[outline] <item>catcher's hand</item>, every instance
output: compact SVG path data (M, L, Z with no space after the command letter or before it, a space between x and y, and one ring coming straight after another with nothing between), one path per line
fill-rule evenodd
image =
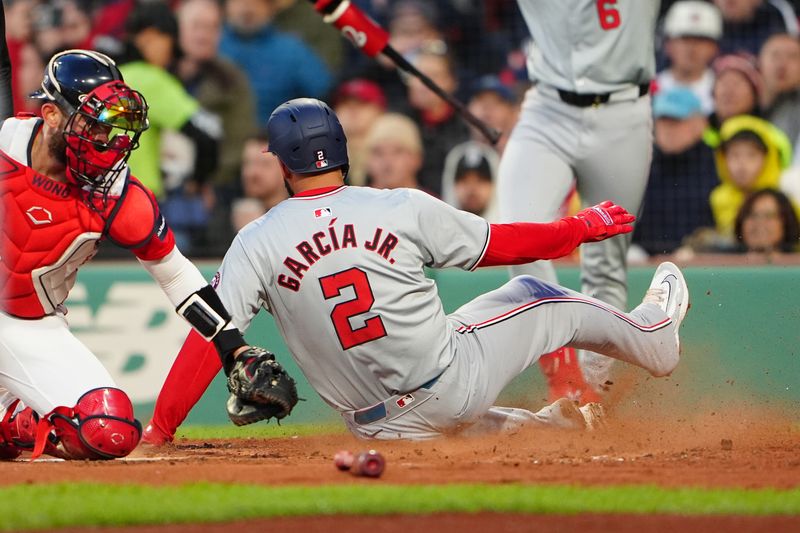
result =
M577 213L575 217L584 222L587 228L587 233L581 242L598 242L619 234L629 233L634 230L630 224L635 221L635 216L626 211L623 207L617 205L610 201L605 201L597 205L585 209Z
M259 347L249 347L237 356L228 370L226 367L228 390L243 406L238 408L230 398L228 404L229 415L236 425L242 425L274 417L280 420L289 414L298 401L298 397L295 382L275 359L273 354ZM254 410L259 411L260 418L255 419L252 415ZM237 419L250 421L237 423Z

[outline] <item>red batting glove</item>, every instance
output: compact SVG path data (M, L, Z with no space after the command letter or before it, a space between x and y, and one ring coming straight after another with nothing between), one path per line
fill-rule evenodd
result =
M598 242L619 234L629 233L633 231L633 227L630 224L635 221L635 216L629 213L622 207L617 205L612 202L607 200L599 204L581 211L574 216L585 223L587 228L586 235L583 237L582 242Z

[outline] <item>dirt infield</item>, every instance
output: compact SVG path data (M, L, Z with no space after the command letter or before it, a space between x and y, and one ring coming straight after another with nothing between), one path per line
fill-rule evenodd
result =
M343 516L288 518L245 521L222 524L194 524L146 527L108 528L91 528L92 533L229 533L234 530L238 533L261 533L267 531L277 531L283 533L328 533L334 531L345 531L349 533L407 533L411 531L435 531L439 533L463 533L467 531L501 531L505 533L518 533L534 531L538 533L605 533L612 531L619 533L673 533L678 530L684 533L706 532L720 528L738 533L787 532L800 530L800 517L692 517L645 515L615 515L539 516L483 513L474 515L450 514L419 516L406 516L351 517ZM57 530L61 533L86 533L86 528Z
M763 412L746 414L741 409L723 414L714 412L695 417L643 422L615 421L604 431L593 433L568 433L530 428L506 435L477 438L454 438L424 442L363 442L346 435L217 441L179 441L170 447L138 450L130 459L111 462L46 462L30 464L23 462L0 464L0 485L68 481L91 481L163 485L202 481L266 484L409 483L432 484L462 482L602 485L647 484L675 487L773 487L782 489L800 487L800 432L792 422ZM373 447L387 457L387 470L380 480L358 478L335 470L331 459L338 449L362 450Z

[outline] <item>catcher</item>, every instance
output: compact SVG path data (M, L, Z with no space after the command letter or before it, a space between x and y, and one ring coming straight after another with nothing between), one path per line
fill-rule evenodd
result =
M236 326L244 332L262 307L271 313L297 364L320 396L341 414L350 431L362 438L393 439L427 439L471 427L476 431L497 431L528 423L583 428L596 421L597 404L588 404L579 410L572 401L563 398L537 412L493 406L502 388L544 354L564 345L590 349L644 368L656 377L669 374L679 362L678 329L688 308L689 294L681 272L669 262L658 268L643 302L628 315L575 291L523 275L445 316L434 282L425 276L423 267L467 269L523 263L570 254L580 243L597 241L632 231L633 215L608 201L553 223L490 224L476 216L456 209L420 191L408 189L382 190L344 185L348 164L345 133L331 108L315 99L296 99L277 107L268 122L269 150L279 160L287 187L294 194L239 232L213 281ZM220 368L212 347L195 333L190 333L161 391L145 441L157 445L171 440L174 432ZM283 381L262 364L255 372L241 365L229 371L228 414L236 425L287 414L292 402L286 402ZM268 362L270 356L262 352L257 357Z
M237 370L240 365L258 375L258 365L280 370L277 364L262 357L263 350L247 346L215 292L192 263L181 254L151 192L131 175L125 162L148 126L145 97L125 84L114 62L105 55L85 50L70 50L54 55L47 65L41 88L33 97L44 99L41 119L29 115L6 119L0 130L0 217L3 221L0 241L0 459L14 459L27 449L36 457L43 453L67 459L110 459L127 456L139 443L141 431L130 401L93 354L68 329L64 302L75 282L78 269L94 256L103 239L131 250L176 306L176 310L227 359L226 368L240 376L239 382L246 393L248 373Z

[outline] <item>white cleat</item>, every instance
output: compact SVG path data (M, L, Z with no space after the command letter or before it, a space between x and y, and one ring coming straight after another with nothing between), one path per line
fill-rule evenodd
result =
M680 352L679 328L690 307L690 297L687 284L679 268L671 262L663 262L658 267L643 300L644 303L652 303L661 308L674 323L675 335L678 348Z

